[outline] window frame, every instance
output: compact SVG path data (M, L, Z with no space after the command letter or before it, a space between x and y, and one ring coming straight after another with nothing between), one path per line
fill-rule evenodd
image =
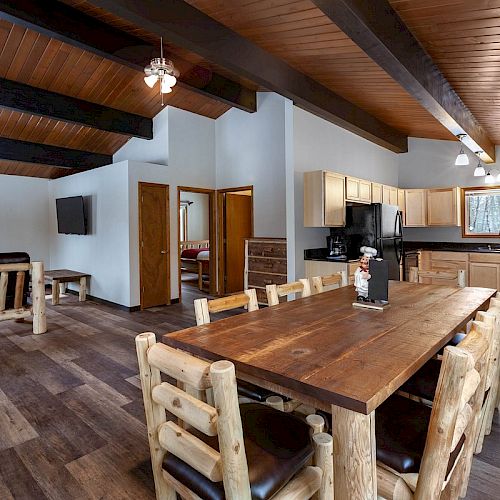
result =
M462 233L462 238L490 238L488 239L496 238L500 238L500 234L496 233L478 234L468 234L466 226L466 209L467 211L466 196L467 192L475 191L479 191L500 190L500 185L490 185L486 186L465 187L461 188L461 211Z

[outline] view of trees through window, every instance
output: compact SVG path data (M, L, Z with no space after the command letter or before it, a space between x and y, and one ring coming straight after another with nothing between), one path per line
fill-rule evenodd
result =
M465 196L466 204L466 234L491 234L500 235L500 189L486 189L488 190L467 191Z

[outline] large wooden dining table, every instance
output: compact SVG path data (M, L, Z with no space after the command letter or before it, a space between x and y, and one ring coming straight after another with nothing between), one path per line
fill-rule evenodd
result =
M376 409L427 361L431 358L474 318L477 311L487 309L489 300L496 292L492 289L468 287L463 288L391 281L389 291L390 307L383 311L354 308L352 304L356 295L352 286L342 288L199 326L164 335L162 342L211 360L227 359L235 364L238 377L332 413L332 429L334 440L334 486L336 499L377 499L375 428Z

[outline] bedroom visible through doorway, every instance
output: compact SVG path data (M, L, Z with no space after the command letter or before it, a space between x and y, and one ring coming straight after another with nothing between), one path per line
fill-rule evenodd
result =
M182 293L191 290L196 289L203 293L216 294L215 251L215 240L214 236L215 226L215 191L210 189L187 187L178 187L178 224L179 246L179 297L182 298Z

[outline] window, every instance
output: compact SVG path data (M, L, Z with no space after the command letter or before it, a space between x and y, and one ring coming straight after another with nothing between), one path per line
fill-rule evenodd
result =
M497 187L493 188L464 188L464 208L463 235L466 237L500 237L500 188Z

